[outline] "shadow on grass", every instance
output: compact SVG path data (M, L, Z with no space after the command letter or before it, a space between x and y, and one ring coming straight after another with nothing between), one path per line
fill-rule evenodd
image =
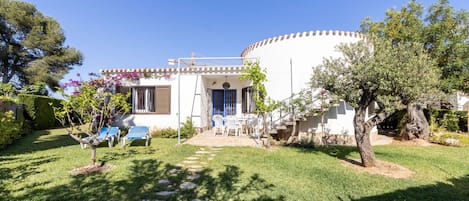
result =
M393 192L357 199L352 200L361 201L388 200L406 200L410 201L431 200L439 200L443 201L446 200L450 201L457 200L469 200L469 193L468 189L469 185L469 174L459 178L453 178L444 183L440 182L432 185L428 185L420 186L399 190ZM340 201L345 199L339 198ZM347 200L352 198L348 198Z
M36 151L40 151L44 150L80 144L74 140L68 135L66 133L58 135L51 135L50 131L46 130L41 130L39 131L35 131L25 136L20 140L17 141L6 149L2 151L0 155L18 154L22 154Z
M61 185L49 188L44 188L41 186L34 186L27 190L24 196L20 197L3 197L4 200L144 200L190 200L198 198L204 200L285 200L284 196L276 197L269 196L274 185L269 183L257 174L251 175L247 181L242 176L242 172L237 166L226 166L224 170L216 174L211 169L203 169L198 173L199 177L189 178L193 173L187 171L170 165L165 165L160 161L153 159L147 159L145 160L134 160L128 171L126 171L128 174L126 179L114 179L112 170L106 173L100 173L70 176L72 180L67 184ZM181 189L179 185L189 181L198 185L191 189ZM162 191L174 192L174 194L165 196L156 194ZM171 184L165 184L159 181L162 179L168 180Z
M54 156L44 156L40 157L31 158L23 159L15 159L15 162L17 165L10 167L0 167L0 200L16 200L11 197L11 190L10 185L14 185L17 182L22 181L30 177L43 172L39 167L44 164L56 161L58 158ZM14 189L20 191L25 189ZM5 157L0 157L1 161ZM34 184L30 186L35 186Z
M307 147L303 147L299 146L294 148L301 152L306 153L323 153L336 158L342 159L346 159L352 152L357 152L358 154L358 150L357 147L351 146L350 146L328 145L330 146L323 146Z

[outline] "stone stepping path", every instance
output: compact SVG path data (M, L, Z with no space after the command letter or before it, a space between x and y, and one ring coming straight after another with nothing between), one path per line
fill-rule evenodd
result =
M163 179L158 180L158 184L165 186L167 190L156 192L156 196L157 195L164 198L175 194L180 190L189 190L197 188L197 181L200 177L200 175L196 173L200 171L209 163L207 162L213 160L217 153L224 149L221 147L210 147L206 148L202 147L197 150L193 156L188 157L180 163L175 165L176 167L169 171L170 174L176 174L180 172L182 168L186 167L188 171L192 173L187 176L184 182L179 185L176 190L170 190L173 186L171 182L167 179L161 178ZM199 199L192 199L192 201L202 201Z

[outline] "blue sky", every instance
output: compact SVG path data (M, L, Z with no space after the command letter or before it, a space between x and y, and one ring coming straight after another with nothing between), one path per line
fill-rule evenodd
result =
M314 30L332 30L355 31L359 30L360 21L368 16L375 20L382 20L386 10L394 7L399 8L406 4L408 0L321 0L197 0L193 1L185 0L97 0L26 0L36 5L41 12L56 19L61 25L67 37L66 44L80 50L84 56L83 65L75 67L65 78L75 78L76 73L86 74L90 72L99 72L99 69L115 67L166 67L168 58L190 57L192 52L197 57L232 56L239 56L242 50L252 43L269 37L286 34ZM465 0L450 0L451 5L458 9L464 9L469 10L469 2ZM419 0L426 8L435 1Z

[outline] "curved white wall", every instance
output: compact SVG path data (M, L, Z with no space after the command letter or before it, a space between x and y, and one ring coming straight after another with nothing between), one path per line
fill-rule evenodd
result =
M312 68L322 63L324 57L340 57L340 53L336 51L336 46L342 43L349 43L356 42L364 38L362 34L353 32L335 31L310 31L273 37L255 43L247 47L240 55L247 58L257 58L261 67L267 69L267 76L268 80L265 84L269 96L275 100L282 100L290 97L290 87L292 82L293 93L297 93L302 89L307 88L312 72ZM327 126L331 134L354 134L352 122L353 118L353 111L347 110L347 114L337 114L333 118L329 118ZM317 129L317 125L310 124L300 126L304 132L310 128ZM290 72L290 59L292 63L292 72Z

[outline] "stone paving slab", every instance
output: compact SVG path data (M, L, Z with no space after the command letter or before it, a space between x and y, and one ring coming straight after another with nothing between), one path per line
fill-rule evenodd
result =
M256 147L257 145L256 140L246 135L238 136L221 136L219 135L215 136L212 131L208 130L197 135L184 142L184 144L189 144L199 146L217 147L232 146L247 146Z

